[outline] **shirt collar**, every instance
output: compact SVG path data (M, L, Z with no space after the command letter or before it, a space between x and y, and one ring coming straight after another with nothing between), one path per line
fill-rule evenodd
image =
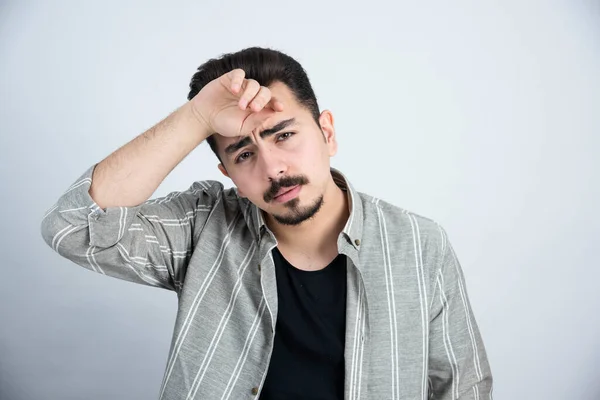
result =
M349 202L349 217L343 230L342 233L352 245L357 249L359 248L363 227L363 206L359 194L355 189L351 183L342 172L334 168L330 168L332 177L337 186L347 194ZM267 228L261 210L252 203L246 199L242 199L247 203L245 208L245 219L249 224L256 240L259 241Z

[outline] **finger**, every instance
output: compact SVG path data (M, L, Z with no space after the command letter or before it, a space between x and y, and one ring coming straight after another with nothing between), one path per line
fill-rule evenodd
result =
M244 81L245 75L245 71L242 69L237 68L233 70L228 73L228 77L230 81L230 91L234 94L238 94L241 88Z
M253 112L258 112L264 108L267 105L271 99L271 91L267 87L261 86L259 91L256 95L252 100L249 105L248 105Z
M245 86L243 93L239 101L239 107L243 110L245 110L250 101L256 96L260 89L260 84L256 80L248 79L244 81L243 87Z
M273 97L272 96L269 102L265 107L271 108L271 109L275 111L280 112L284 110L284 104L279 100Z
M276 112L269 108L264 108L257 113L252 113L245 119L241 128L241 135L248 135L252 133L254 129L255 129L262 124Z

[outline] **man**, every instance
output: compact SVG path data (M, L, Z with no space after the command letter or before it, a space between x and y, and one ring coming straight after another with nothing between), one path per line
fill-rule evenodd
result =
M88 169L60 198L43 219L41 230L45 240L57 253L91 270L123 279L174 290L180 298L175 330L159 398L164 399L471 399L491 399L492 379L483 343L469 303L461 268L444 229L433 221L356 191L342 173L329 166L337 147L332 112L321 112L305 71L295 59L272 49L250 48L207 61L192 77L188 102L152 128ZM237 185L227 190L217 181L195 181L188 190L148 200L170 171L205 139L220 161L218 168Z

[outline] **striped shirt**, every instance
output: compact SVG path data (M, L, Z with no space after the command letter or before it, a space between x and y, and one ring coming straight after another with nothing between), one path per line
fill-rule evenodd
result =
M278 308L275 269L271 251L278 243L257 207L238 195L236 188L225 189L219 181L196 181L186 190L149 200L137 206L100 208L89 195L94 164L58 198L41 221L42 235L47 244L60 255L90 270L137 283L174 290L179 298L174 332L159 397L164 400L219 399L256 399L265 380L272 349ZM347 258L347 285L345 351L345 399L423 399L492 399L492 377L483 342L470 305L460 264L444 229L434 221L357 191L340 171L331 168L335 183L349 196L350 216L337 241L338 251Z

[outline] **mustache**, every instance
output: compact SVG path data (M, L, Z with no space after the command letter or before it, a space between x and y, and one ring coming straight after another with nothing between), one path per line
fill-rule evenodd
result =
M305 185L309 183L308 179L304 176L299 176L289 177L285 177L277 181L273 181L270 188L264 194L263 198L266 203L271 202L277 194L282 188L292 187L300 185Z

